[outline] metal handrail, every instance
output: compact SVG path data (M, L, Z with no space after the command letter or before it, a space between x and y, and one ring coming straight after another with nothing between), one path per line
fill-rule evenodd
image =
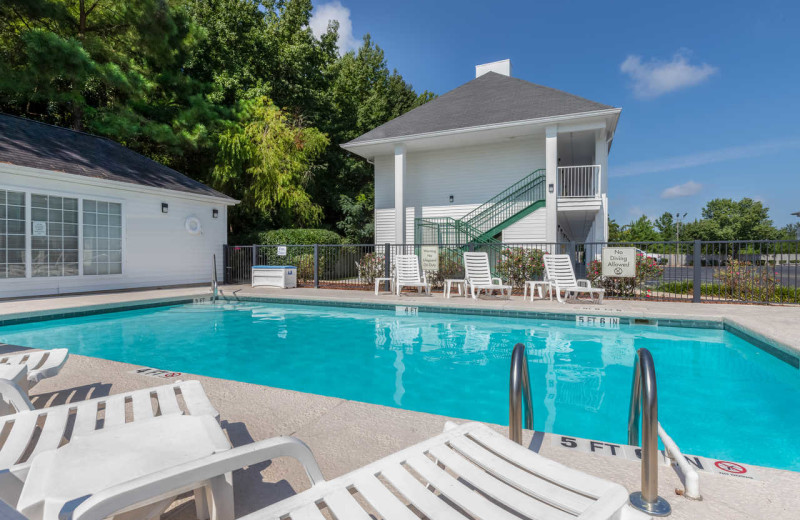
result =
M645 348L639 348L636 353L629 411L628 426L628 445L639 445L640 412L642 417L641 426L641 490L630 494L630 502L636 508L654 516L665 516L670 514L671 508L668 502L658 495L658 401L655 368L651 353Z
M522 445L522 433L523 403L525 408L524 416L525 420L525 429L533 430L533 408L531 394L531 387L528 366L528 362L524 344L518 342L513 349L511 361L509 397L509 439Z
M212 295L212 302L216 302L218 295L218 282L217 275L216 256L214 253L212 256L212 279L211 283Z

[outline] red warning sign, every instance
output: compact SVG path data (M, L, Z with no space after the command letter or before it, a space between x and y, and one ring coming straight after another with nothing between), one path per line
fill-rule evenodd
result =
M731 462L725 461L717 461L713 463L716 467L724 471L735 474L743 474L747 472L747 468L739 464Z

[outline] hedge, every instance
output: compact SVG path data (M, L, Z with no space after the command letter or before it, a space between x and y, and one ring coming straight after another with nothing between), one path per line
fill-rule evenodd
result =
M278 229L265 232L261 232L256 235L256 242L261 245L302 245L325 244L341 244L343 240L341 236L332 231L321 229L306 229L298 228L296 229Z

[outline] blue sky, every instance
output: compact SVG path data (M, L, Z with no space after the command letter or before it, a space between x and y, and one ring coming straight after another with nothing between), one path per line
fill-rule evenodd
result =
M610 157L610 209L612 218L624 224L644 213L654 218L665 211L687 213L696 219L707 200L718 197L740 198L747 196L765 202L777 226L797 221L790 213L800 211L800 35L800 1L650 2L503 1L481 2L408 0L388 3L364 0L316 1L314 24L331 17L341 20L340 46L355 47L366 32L384 49L390 69L395 68L417 89L443 93L473 78L474 65L510 57L515 77L559 89L623 109Z

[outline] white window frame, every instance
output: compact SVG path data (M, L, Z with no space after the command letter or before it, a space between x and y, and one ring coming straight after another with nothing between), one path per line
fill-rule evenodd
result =
M80 279L95 280L115 280L125 276L126 272L127 255L126 232L127 228L126 211L126 201L120 198L104 196L96 196L58 190L32 188L28 186L21 186L10 184L1 184L0 189L25 193L25 230L25 278L15 278L3 279L4 283L25 280L45 280L49 279L68 280ZM73 276L60 276L32 277L31 199L33 194L78 199L78 274ZM84 251L83 238L83 205L85 200L116 203L121 205L121 257L122 261L121 272L117 274L84 275L83 266L83 255Z

